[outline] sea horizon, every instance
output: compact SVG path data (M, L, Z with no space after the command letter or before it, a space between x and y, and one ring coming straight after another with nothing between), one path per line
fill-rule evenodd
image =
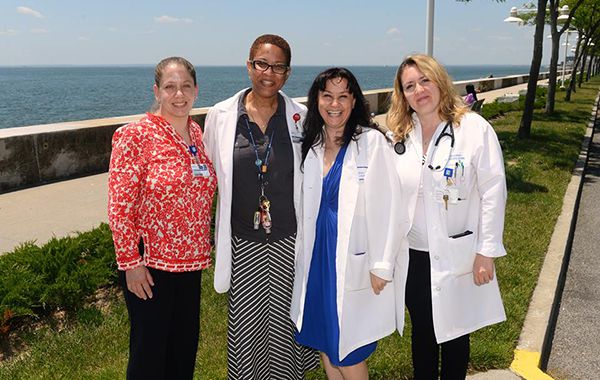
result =
M53 123L132 115L146 112L153 103L154 64L120 64L116 65L40 65L0 66L0 129ZM250 85L245 66L239 65L195 65L200 93L193 107L209 107ZM492 75L498 77L511 75L528 74L530 65L470 65L446 65L447 69L454 81L474 80ZM392 87L397 66L345 65L355 74L363 91ZM309 65L293 65L290 77L282 90L291 97L305 97L311 84L317 73L331 66Z

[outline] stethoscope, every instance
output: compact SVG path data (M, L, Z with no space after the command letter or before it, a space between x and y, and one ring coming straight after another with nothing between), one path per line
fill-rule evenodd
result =
M388 141L392 146L397 155L401 155L405 153L406 149L405 140L403 139L399 141L395 142L394 134L392 131L385 129L381 128L380 130L383 132L385 136Z
M428 168L433 171L437 171L442 169L442 167L445 167L451 157L455 142L454 129L451 121L448 121L445 125L440 134L436 139L434 143L434 147L431 155L429 161ZM450 151L448 157L444 166L439 165L433 166L434 159L438 149L440 141L445 137L450 137ZM393 146L395 153L399 155L403 155L406 151L406 146L405 139L395 142L393 132L388 131L384 134L388 140Z
M453 151L455 141L454 132L453 126L451 121L448 121L445 125L440 134L436 139L432 152L429 158L429 165L427 166L430 170L435 171L441 170L442 168L446 166L449 161ZM447 159L443 166L439 165L433 166L434 159L438 149L440 141L445 137L450 137L450 148ZM449 130L449 132L446 131Z

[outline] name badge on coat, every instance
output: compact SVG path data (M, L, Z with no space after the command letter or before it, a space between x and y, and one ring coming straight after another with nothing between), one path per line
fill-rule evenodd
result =
M358 181L361 183L364 182L365 177L367 172L368 166L357 166Z

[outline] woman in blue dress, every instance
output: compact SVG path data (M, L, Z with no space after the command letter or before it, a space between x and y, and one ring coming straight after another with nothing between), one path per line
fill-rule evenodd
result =
M398 190L398 177L394 175L392 151L382 134L376 130L369 116L367 103L354 75L345 68L331 68L318 75L311 87L308 97L308 110L304 127L306 133L302 146L304 180L302 190L303 234L300 238L302 246L297 261L291 315L299 331L296 336L297 342L320 351L324 367L329 379L368 379L366 360L376 349L377 340L392 333L396 329L395 302L403 302L401 293L396 297L395 285L391 284L401 241L407 227L405 213L401 211Z

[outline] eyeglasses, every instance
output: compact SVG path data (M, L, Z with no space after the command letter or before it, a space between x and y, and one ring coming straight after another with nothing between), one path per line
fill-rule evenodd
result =
M273 73L278 74L284 74L289 70L289 66L284 64L268 64L267 62L260 60L252 60L251 62L252 66L254 69L262 72L266 72L269 68L271 68Z

